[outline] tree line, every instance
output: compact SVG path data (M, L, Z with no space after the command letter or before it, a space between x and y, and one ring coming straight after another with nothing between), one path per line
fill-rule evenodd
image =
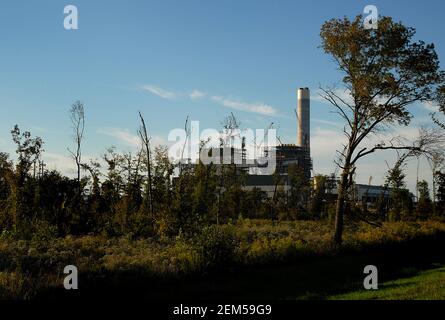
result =
M286 192L280 185L272 198L260 189L245 190L245 173L240 173L235 165L227 164L218 170L214 164L206 165L199 161L195 167L185 166L175 175L175 170L179 165L169 159L167 146L157 146L152 149L144 118L140 113L141 127L139 131L141 146L137 152L120 153L112 146L102 154L103 165L97 160L84 161L82 154L82 145L84 134L85 112L83 103L75 102L70 110L70 118L73 125L75 149L69 151L76 166L76 174L73 179L56 170L47 170L42 158L44 143L40 137L33 137L30 132L21 130L17 125L11 130L12 139L16 146L16 160L12 161L7 153L0 152L0 230L22 238L28 238L43 228L54 236L90 234L104 234L111 236L132 235L136 237L194 235L206 225L231 223L241 218L257 218L275 220L334 220L336 195L328 176L318 175L311 182L305 177L302 169L295 165L288 168L290 189ZM365 201L351 202L348 216L352 219L367 221L390 221L424 219L443 216L445 205L445 171L436 172L435 198L431 199L426 181L419 181L419 200L416 207L406 187L403 166L404 156L388 172L386 185L390 194L389 199L383 194L371 209Z

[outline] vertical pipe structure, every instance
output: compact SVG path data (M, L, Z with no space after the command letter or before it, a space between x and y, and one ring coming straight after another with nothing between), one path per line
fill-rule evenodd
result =
M300 88L297 90L298 106L297 104L298 126L297 145L310 151L310 91L307 87L305 88Z

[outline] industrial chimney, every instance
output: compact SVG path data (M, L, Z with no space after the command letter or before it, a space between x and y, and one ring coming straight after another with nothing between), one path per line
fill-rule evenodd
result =
M307 87L305 88L299 88L297 91L298 103L297 107L298 125L297 145L308 150L310 149L310 91Z

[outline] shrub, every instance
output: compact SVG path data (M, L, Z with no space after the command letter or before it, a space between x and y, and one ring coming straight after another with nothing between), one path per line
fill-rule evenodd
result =
M193 243L196 248L202 262L202 266L206 269L218 269L232 265L236 258L236 253L239 247L239 242L232 227L227 226L223 227L215 225L211 225L203 228L199 234L192 239Z
M48 223L48 222L41 220L37 220L33 225L32 229L33 229L32 237L31 240L36 243L46 243L56 238L57 236L57 227Z
M0 297L3 299L10 299L14 300L26 298L27 297L26 288L27 287L25 278L22 273L14 272L0 272Z

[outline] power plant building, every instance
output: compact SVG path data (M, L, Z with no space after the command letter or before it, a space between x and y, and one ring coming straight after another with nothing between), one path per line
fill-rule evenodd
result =
M276 184L278 183L281 189L286 193L290 190L291 186L289 174L289 167L294 166L300 169L307 180L311 180L312 160L310 154L310 90L307 88L299 88L297 91L297 144L280 144L266 151L266 153L274 153L276 161L275 175L246 175L245 190L251 190L254 188L258 188L267 193L268 196L273 196L276 190Z
M310 92L308 88L301 88L297 90L297 125L298 129L297 134L296 144L281 144L269 147L264 150L264 156L261 160L257 159L250 161L246 158L246 152L244 145L240 148L229 147L209 148L204 150L204 154L217 160L215 165L217 174L221 174L221 169L224 164L236 165L237 172L241 173L245 173L244 186L244 190L251 190L255 188L259 188L272 198L278 187L286 193L290 190L289 168L293 166L299 169L308 182L311 178L312 162L310 154ZM268 162L274 154L275 170L273 173L262 174L261 169L267 166ZM197 164L189 164L182 167L194 168Z
M299 88L297 91L297 107L296 111L297 119L297 129L296 144L285 144L281 143L264 149L264 156L260 159L255 159L254 161L247 159L244 143L241 148L230 147L209 148L204 150L210 158L213 154L213 158L218 160L215 164L217 176L222 172L222 166L226 164L234 165L238 174L244 173L243 186L243 190L250 191L256 188L266 193L267 197L273 197L276 193L278 189L287 193L291 190L291 177L289 174L291 167L298 168L304 177L309 182L312 177L311 173L313 168L310 150L311 150L310 137L310 90L307 88ZM379 186L364 185L356 184L351 191L352 198L359 202L366 202L371 204L381 197L385 199L389 198L389 190ZM338 178L334 175L327 180L328 193L335 196L337 192ZM263 168L267 167L268 162L273 154L275 158L275 170L266 174L261 173ZM313 184L315 190L317 187L317 180L313 178ZM188 164L187 166L193 169L197 164Z

